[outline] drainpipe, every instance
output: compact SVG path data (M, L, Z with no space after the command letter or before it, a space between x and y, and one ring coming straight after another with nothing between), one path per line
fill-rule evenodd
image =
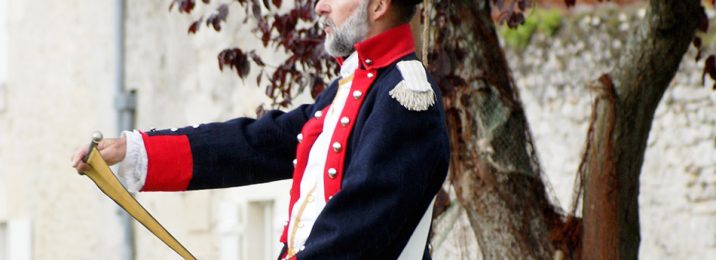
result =
M136 108L136 90L125 91L125 84L125 0L115 0L115 24L114 29L115 71L114 94L114 102L116 113L116 125L118 134L125 130L131 130L135 128ZM121 208L117 207L117 213L120 220L123 237L121 254L123 260L134 260L136 256L135 238L134 234L132 218Z

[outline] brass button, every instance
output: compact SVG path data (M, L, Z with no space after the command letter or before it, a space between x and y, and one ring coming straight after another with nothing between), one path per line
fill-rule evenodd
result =
M333 168L331 168L328 170L328 174L329 178L333 179L335 178L337 174L337 170Z
M353 96L355 100L356 99L357 100L361 98L363 94L361 91L357 90L353 92Z
M297 137L298 142L301 143L303 140L303 135L302 134L298 134Z
M346 126L350 123L350 119L347 117L342 117L340 121L341 125L345 127Z
M374 74L372 73L368 73L367 76L369 79L374 77Z
M317 111L316 113L315 111L314 117L317 118L321 118L323 114L322 115L322 111Z
M294 168L297 164L297 159L294 159L293 162L293 163Z
M332 147L335 152L340 152L342 147L342 145L338 142L336 142L332 144Z

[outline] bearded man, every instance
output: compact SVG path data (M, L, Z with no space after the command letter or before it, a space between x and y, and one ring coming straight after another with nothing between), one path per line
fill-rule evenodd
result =
M178 191L241 186L292 178L293 184L290 194L289 216L281 236L284 247L279 258L298 259L430 259L428 239L434 198L446 176L449 157L449 148L444 114L438 89L415 56L414 41L408 22L414 14L418 0L320 0L315 8L326 33L325 50L341 63L340 76L311 104L303 105L289 112L271 111L258 119L240 118L224 122L145 132L126 132L119 138L103 140L98 146L103 157L109 164L120 163L119 175L125 179L129 190L148 191ZM87 166L80 160L88 151L82 148L74 154L74 167L81 170Z

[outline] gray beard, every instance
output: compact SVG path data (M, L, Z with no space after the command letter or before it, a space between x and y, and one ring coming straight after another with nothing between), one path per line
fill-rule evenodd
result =
M354 50L354 45L366 38L368 31L368 16L367 11L370 0L363 0L357 8L346 20L340 27L336 27L332 20L326 18L321 24L325 27L330 27L333 33L327 36L324 45L326 52L333 57L344 57L350 55Z

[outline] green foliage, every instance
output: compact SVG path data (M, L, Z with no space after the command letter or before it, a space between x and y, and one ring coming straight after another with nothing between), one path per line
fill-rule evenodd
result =
M554 9L534 9L528 13L524 24L514 29L511 29L505 25L500 26L499 32L506 45L507 46L519 49L524 49L529 43L533 35L537 32L542 33L548 36L553 36L560 27L562 20L562 14L560 10Z

